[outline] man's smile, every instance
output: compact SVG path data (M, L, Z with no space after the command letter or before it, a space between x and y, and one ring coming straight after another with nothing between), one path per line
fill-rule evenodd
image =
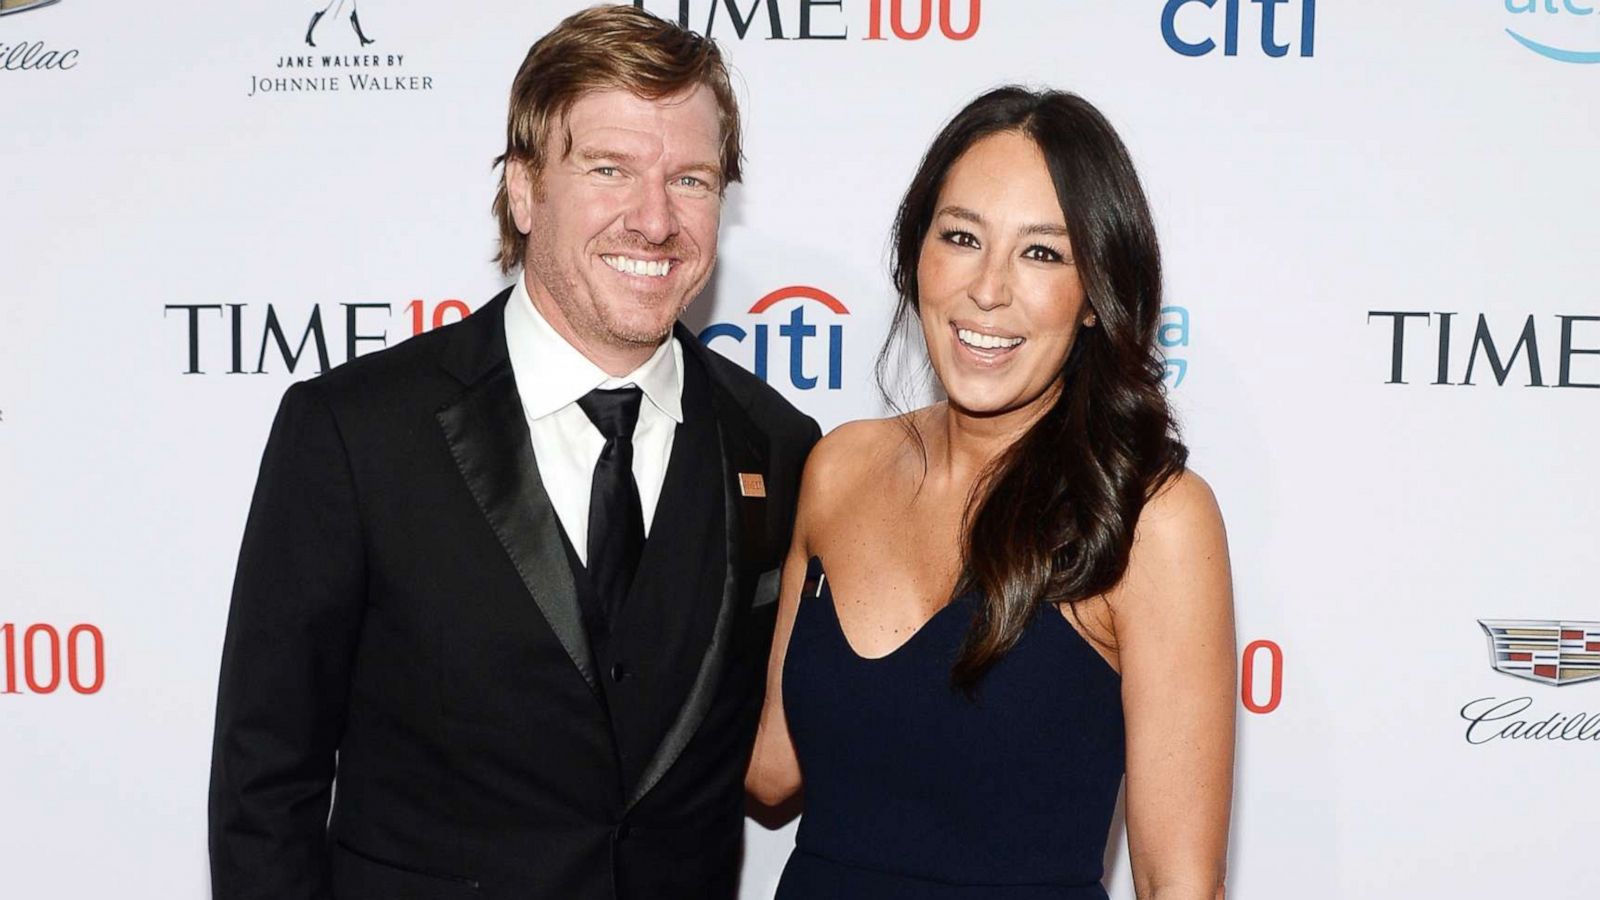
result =
M601 255L601 259L614 270L624 274L648 277L663 277L678 265L678 261L673 259L646 260L622 255Z

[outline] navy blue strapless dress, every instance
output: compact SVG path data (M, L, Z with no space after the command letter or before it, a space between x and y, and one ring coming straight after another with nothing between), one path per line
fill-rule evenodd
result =
M1102 861L1124 766L1124 729L1118 675L1058 612L1047 607L1034 617L1015 649L987 673L975 701L950 688L950 672L975 607L974 596L958 597L893 653L878 659L860 658L847 643L820 560L812 559L785 661L783 691L786 716L804 777L805 807L794 851L781 877L776 900L1104 900Z

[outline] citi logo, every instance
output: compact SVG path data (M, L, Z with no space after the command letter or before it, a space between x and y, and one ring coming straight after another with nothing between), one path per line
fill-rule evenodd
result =
M1506 11L1517 16L1512 27L1506 28L1507 34L1519 44L1546 58L1566 63L1585 64L1600 63L1600 50L1581 50L1561 45L1566 42L1552 43L1540 39L1557 32L1574 30L1573 25L1580 24L1584 20L1574 21L1572 17L1588 17L1596 14L1596 6L1581 5L1573 0L1505 0ZM1537 34L1539 38L1531 37L1530 33Z
M761 316L781 305L789 304L787 320L777 326L777 337L786 348L789 384L800 390L812 390L818 387L823 377L820 369L813 369L807 360L808 343L820 337L819 325L807 321L807 301L817 303L832 316L848 316L850 311L835 296L814 287L796 285L778 289L761 298L749 310L749 316ZM710 324L699 333L700 340L709 347L716 341L729 341L742 345L752 343L748 366L756 376L770 383L769 366L772 354L771 324L757 321L750 330L735 323L723 322ZM826 390L839 390L842 385L843 346L844 327L842 323L826 324L826 349L825 354ZM740 363L745 360L726 354Z
M764 21L767 40L845 40L850 37L845 8L865 6L867 17L865 40L917 41L934 35L952 41L963 41L975 37L981 25L981 0L867 0L863 5L856 0L675 0L633 0L633 6L675 21L681 28L693 28L708 37L717 37L719 17L731 27L736 38L743 41L758 20Z
M1390 332L1390 360L1387 384L1408 384L1412 378L1432 376L1431 385L1478 385L1485 376L1482 367L1485 363L1496 386L1505 386L1515 370L1522 371L1516 381L1526 378L1526 387L1600 388L1600 315L1555 315L1541 318L1529 314L1518 329L1501 321L1494 327L1483 313L1458 323L1458 312L1396 311L1368 311L1367 322L1388 320ZM1415 354L1425 357L1425 365L1416 365ZM1555 363L1554 384L1550 383L1551 363Z
M1242 11L1242 0L1167 0L1161 16L1161 31L1166 42L1173 51L1188 57L1207 56L1217 49L1220 35L1223 55L1230 58L1240 55L1240 34L1243 20L1249 18L1249 25L1259 25L1260 49L1267 57L1282 58L1294 51L1300 57L1313 57L1315 52L1316 0L1248 0L1258 10L1246 17ZM1298 35L1292 22L1284 23L1279 7L1289 5L1287 12L1299 11ZM1205 7L1206 11L1191 9L1195 5ZM1216 8L1220 5L1222 9L1219 16Z

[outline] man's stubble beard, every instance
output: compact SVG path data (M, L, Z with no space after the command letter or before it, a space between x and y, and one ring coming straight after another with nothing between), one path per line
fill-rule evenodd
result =
M670 334L677 320L709 283L716 259L713 252L703 280L684 296L664 321L647 329L636 328L622 316L614 315L613 308L591 293L591 304L580 303L581 279L564 267L543 243L530 241L528 254L524 262L524 268L548 294L567 326L580 340L600 342L612 348L655 348Z

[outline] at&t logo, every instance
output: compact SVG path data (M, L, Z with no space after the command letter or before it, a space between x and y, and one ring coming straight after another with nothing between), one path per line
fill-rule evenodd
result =
M1162 35L1170 48L1181 55L1192 57L1206 56L1218 49L1220 36L1223 55L1229 58L1240 55L1240 35L1242 19L1252 25L1259 24L1260 49L1267 57L1282 58L1294 51L1301 57L1313 57L1315 50L1316 0L1248 0L1258 9L1247 16L1242 9L1243 0L1167 0L1161 18ZM1294 12L1298 12L1298 34L1291 20ZM1196 5L1205 7L1208 11L1191 9Z
M823 383L822 369L813 369L807 358L807 344L814 339L825 340L826 390L839 390L842 385L843 345L844 327L842 323L814 324L806 319L807 301L818 304L834 316L848 316L850 311L835 296L814 287L796 285L778 289L761 298L749 310L749 316L761 316L781 305L788 306L788 314L776 328L778 341L786 347L789 383L799 390L813 390ZM729 341L742 345L749 345L752 354L747 364L753 373L770 383L769 370L773 344L771 323L759 320L750 330L736 323L713 323L701 331L699 336L704 344L725 350ZM740 362L745 360L728 353L723 353Z
M1591 64L1600 63L1600 49L1582 49L1571 46L1580 25L1588 35L1583 41L1600 44L1592 18L1597 12L1596 6L1569 0L1504 0L1506 12L1514 16L1506 32L1516 42L1546 58L1566 63Z
M1190 343L1190 314L1185 306L1167 306L1162 308L1157 340L1164 357L1164 379L1174 388L1180 387L1187 375L1189 363L1184 350Z

